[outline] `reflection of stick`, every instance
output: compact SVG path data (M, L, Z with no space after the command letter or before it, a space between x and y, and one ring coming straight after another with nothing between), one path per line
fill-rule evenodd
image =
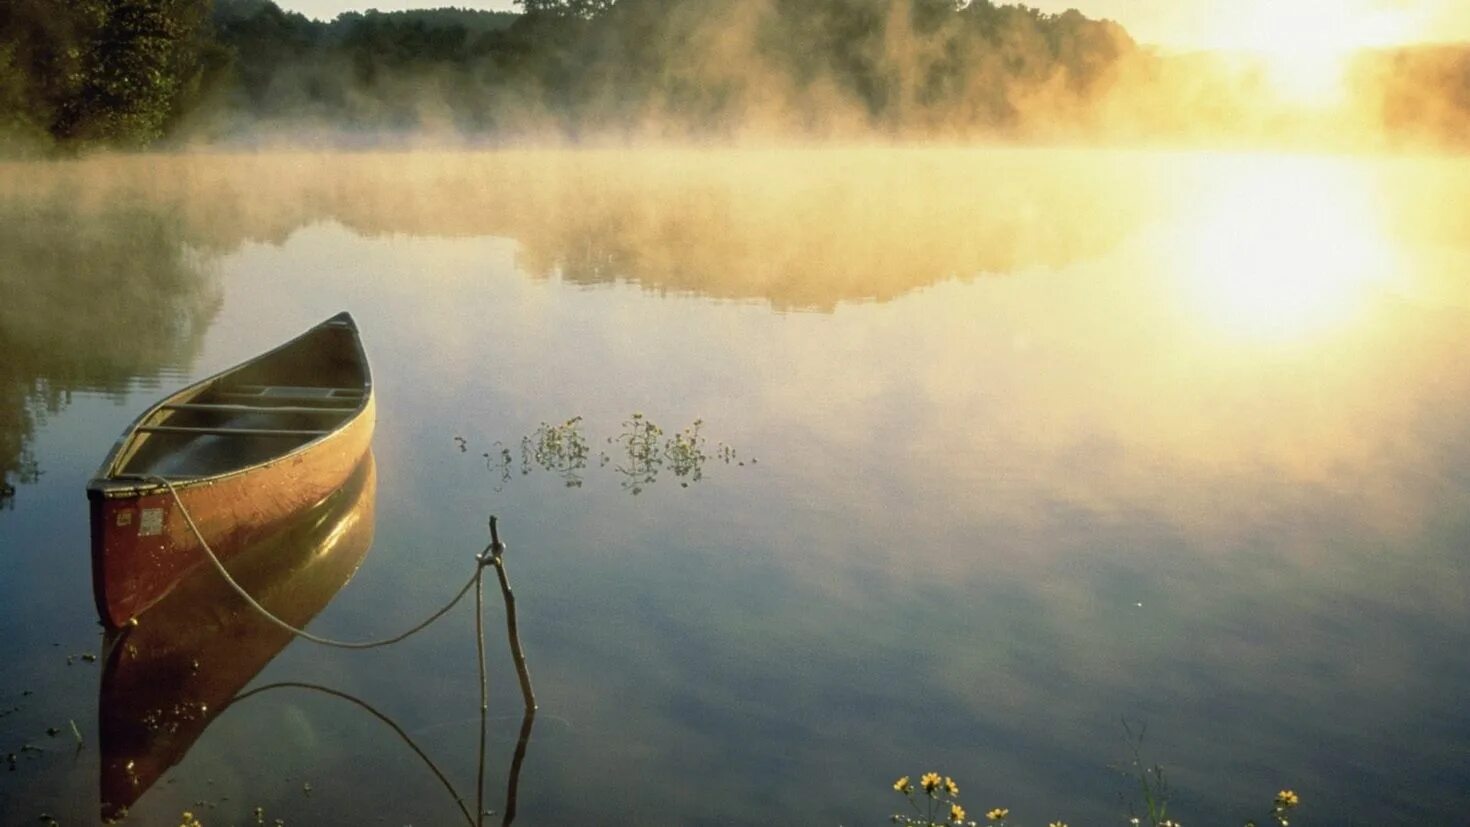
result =
M490 529L492 537L491 551L506 607L506 617L508 638L517 671L527 713L535 712L537 706L518 632L514 597L508 578L503 558L506 547L499 538L496 518L493 515L490 519Z
M300 682L278 682L257 687L237 695L225 703L220 713L252 696L271 690L283 688L296 688L318 692L345 700L363 709L389 727L425 764L455 801L466 820L472 827L476 822L471 816L467 805L441 770L434 762L397 723L365 701L345 692L320 685Z
M527 750L535 718L535 710L532 706L525 711L508 778L507 796L502 823L502 827L510 827L516 815L519 776Z

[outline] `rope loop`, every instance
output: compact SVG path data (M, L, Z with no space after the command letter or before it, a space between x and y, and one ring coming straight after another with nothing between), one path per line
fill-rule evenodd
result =
M416 625L399 634L383 639L357 642L337 640L315 635L288 623L265 608L233 578L207 541L179 495L173 482L161 476L148 476L147 481L158 483L165 487L213 566L237 594L266 620L296 636L321 645L346 649L370 649L397 643L427 628L451 610L479 580L481 570L487 563L484 558L492 556L491 562L498 563L499 555L490 553L498 542L498 535L482 554L476 557L480 562L464 586L441 608ZM493 534L494 520L492 516L491 521Z

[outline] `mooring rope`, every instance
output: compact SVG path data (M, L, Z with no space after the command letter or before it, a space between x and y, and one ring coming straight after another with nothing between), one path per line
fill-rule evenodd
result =
M347 649L369 649L397 643L425 629L450 611L481 578L483 567L493 563L494 542L477 556L475 570L467 582L450 601L423 621L400 634L383 639L357 642L336 640L313 634L284 621L261 604L232 577L203 535L175 488L173 482L164 477L150 476L147 480L162 484L167 490L211 563L233 590L265 619L291 634L321 645Z
M233 578L205 538L171 481L164 477L153 476L146 478L165 486L212 565L235 592L264 618L292 635L323 645L347 649L368 649L397 643L423 630L445 615L474 587L476 594L476 638L480 702L480 743L475 815L471 818L463 799L433 763L397 726L366 704L349 697L388 723L426 762L447 788L470 823L477 826L483 823L485 754L488 704L488 673L486 667L483 621L483 571L486 566L495 566L506 607L508 637L523 696L525 715L510 783L507 812L503 824L508 825L514 817L516 780L537 706L517 629L515 603L502 558L506 547L499 537L496 517L490 516L491 543L477 556L474 574L450 601L423 621L398 635L378 640L357 642L341 641L312 634L281 619L261 604ZM319 687L309 687L344 697L349 696ZM253 691L235 698L240 700L251 695Z
M485 673L483 649L483 605L480 587L483 579L483 569L487 566L495 566L506 609L507 634L522 693L526 711L531 712L538 708L518 633L515 598L509 582L503 559L506 546L499 537L496 516L489 517L490 544L475 557L476 567L471 577L450 601L423 621L398 635L380 640L357 642L340 641L315 635L286 622L264 607L232 577L207 541L178 494L172 481L156 475L144 478L158 483L166 488L213 566L237 594L265 618L287 632L318 644L349 649L367 649L397 643L423 630L449 612L473 586L477 588L477 646L482 677ZM486 705L486 691L482 685L482 707Z

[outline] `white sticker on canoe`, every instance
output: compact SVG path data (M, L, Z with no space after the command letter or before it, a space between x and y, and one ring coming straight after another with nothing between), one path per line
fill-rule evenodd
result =
M141 510L141 517L139 527L139 536L155 536L161 534L163 530L164 512L162 508L146 508Z

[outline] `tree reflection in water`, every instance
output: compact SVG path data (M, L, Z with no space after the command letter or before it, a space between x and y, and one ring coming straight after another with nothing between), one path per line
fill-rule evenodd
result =
M573 153L533 150L478 153L106 156L59 164L10 164L0 174L0 444L0 503L11 486L32 482L43 469L29 450L38 422L63 408L74 391L120 394L132 383L189 368L220 304L220 291L206 262L255 241L282 242L304 226L330 219L360 235L501 236L518 242L517 265L533 278L592 285L628 282L652 291L765 302L777 309L829 312L844 302L886 301L946 280L1061 266L1100 255L1131 235L1151 213L1143 199L1115 199L1119 187L1147 173L1122 158L1100 165L1094 155L987 151L884 152L856 150L809 152L618 151ZM627 490L642 489L634 456ZM1055 217L1080 215L1087 221L1057 221Z
M24 201L0 202L0 327L0 505L17 493L15 487L34 482L43 471L30 447L37 428L67 406L76 392L100 393L119 398L137 381L150 382L171 371L185 371L193 361L221 303L221 292L212 273L192 251L177 211L135 199L89 201L63 188Z

